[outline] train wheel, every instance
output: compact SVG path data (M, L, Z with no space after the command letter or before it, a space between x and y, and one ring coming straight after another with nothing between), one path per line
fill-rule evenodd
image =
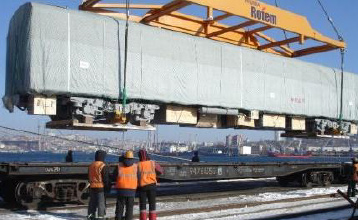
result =
M322 185L325 186L330 186L333 181L334 181L334 177L333 173L330 172L324 175L323 176Z
M81 182L78 184L77 193L78 202L81 204L85 204L88 203L89 197L89 184L86 180L86 182Z
M39 187L35 187L35 183L34 183L21 182L17 184L15 192L15 198L17 203L24 207L26 207L30 209L37 208L39 207L43 193L43 190Z
M314 185L313 184L310 179L309 177L309 173L303 173L301 179L301 186L305 187L310 188Z

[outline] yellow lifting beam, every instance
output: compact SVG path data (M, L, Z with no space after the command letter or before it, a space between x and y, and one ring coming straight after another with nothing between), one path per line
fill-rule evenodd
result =
M144 16L130 16L130 20L158 27L224 42L247 47L288 57L298 57L332 50L346 48L345 42L333 39L323 35L316 30L312 28L306 17L282 9L256 0L174 0L162 5L136 4L130 4L130 9L147 10ZM108 3L103 3L103 0L87 0L82 3L79 8L85 10L122 19L125 19L125 14L117 10L126 8L126 4ZM182 13L177 11L191 5L198 5L203 7L207 12L205 18ZM283 30L290 33L293 37L286 39L276 39L264 31L275 29ZM228 18L237 16L245 20L240 23L232 25L224 24L222 21ZM304 47L306 40L316 41L317 45L309 47ZM287 44L298 43L295 49L287 47ZM220 15L214 17L214 12L219 12Z

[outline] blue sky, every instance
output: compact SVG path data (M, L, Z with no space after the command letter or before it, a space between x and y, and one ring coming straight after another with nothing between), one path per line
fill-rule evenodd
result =
M358 4L358 0L342 0L344 1L321 0L347 43L347 50L345 62L345 70L351 72L358 73L357 61L358 55L358 44L356 41L358 35L356 11ZM197 135L199 141L215 141L220 140L224 141L224 137L229 134L244 134L252 140L266 139L273 137L273 132L267 131L253 131L226 129L204 129L182 128L175 126L159 126L159 135L160 139L173 140L184 140L193 139ZM330 37L337 38L316 0L277 0L280 7L301 15L306 16L316 30ZM2 0L2 6L0 9L0 97L4 96L5 80L6 56L6 39L10 18L18 7L26 2L25 0ZM0 125L16 128L37 131L38 124L43 125L49 119L46 117L32 116L18 110L11 114L0 104ZM311 62L338 68L340 64L340 58L339 51L333 51L309 56L300 59ZM35 2L61 6L76 9L81 0L35 0ZM121 133L115 132L81 132L85 134L98 137L121 137ZM145 139L147 136L147 132L126 132L126 138L132 138ZM141 3L160 4L168 1L165 0L132 0L131 3ZM108 0L104 2L117 2L124 3L124 0ZM275 0L264 0L263 2L274 4ZM61 133L79 133L71 131ZM135 15L135 12L130 13Z

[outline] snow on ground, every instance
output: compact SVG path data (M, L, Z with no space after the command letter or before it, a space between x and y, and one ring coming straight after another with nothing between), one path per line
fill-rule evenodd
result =
M274 217L281 214L288 214L302 212L324 208L343 205L347 204L344 200L334 199L338 201L332 201L332 199L312 199L314 200L285 203L274 203L249 207L235 209L221 210L208 212L180 215L161 218L159 219L164 220L187 219L199 220L200 219L218 219L223 220L246 219L252 219Z
M319 214L310 215L302 217L287 219L282 219L285 220L346 220L350 218L351 216L352 210L350 209L344 209L342 210L336 211Z
M222 198L207 200L193 201L162 203L158 203L158 210L170 210L192 208L199 208L217 205L231 204L233 203L237 204L241 204L257 202L262 202L273 201L283 199L297 198L306 197L317 195L335 193L339 189L346 190L346 187L331 187L329 188L318 188L298 190L288 192L278 193L280 192L261 193L257 195L240 195L233 197Z
M226 209L208 212L201 212L197 213L163 217L158 218L159 220L190 219L218 219L223 220L264 218L271 217L286 213L297 213L306 211L344 205L348 204L346 200L339 198L326 198L312 199L304 201L288 202L284 203L280 202L241 208ZM294 198L311 197L309 196L335 193L338 189L345 191L347 187L331 187L325 188L302 189L289 192L278 192L262 193L255 195L240 195L226 198L208 199L180 202L157 202L157 211L169 211L191 209L218 206L223 206L231 204L248 204L258 202L266 202ZM62 210L49 212L29 211L10 212L0 215L0 219L14 220L21 219L58 220L69 219L69 220L82 219L86 216L86 209L78 209L76 210ZM312 219L330 219L335 216L333 219L347 219L351 213L350 209L333 213L337 214L317 217L312 216ZM107 209L107 216L114 216L114 206ZM134 213L138 213L138 206L135 206ZM309 219L307 218L296 218L299 219Z

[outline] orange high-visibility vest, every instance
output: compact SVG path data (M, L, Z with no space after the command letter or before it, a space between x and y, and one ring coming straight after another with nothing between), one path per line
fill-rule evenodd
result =
M357 164L353 164L353 180L356 182L358 182L358 164L356 163Z
M100 161L94 161L89 167L89 176L90 188L103 188L104 186L103 180L102 177L102 169L103 169L105 165L104 162Z
M138 163L139 173L139 183L140 187L142 187L150 184L157 183L155 168L155 162L153 161L143 161Z
M125 167L121 162L118 166L118 174L116 184L116 188L121 189L136 189L138 184L137 171L137 165L135 164L129 167Z

